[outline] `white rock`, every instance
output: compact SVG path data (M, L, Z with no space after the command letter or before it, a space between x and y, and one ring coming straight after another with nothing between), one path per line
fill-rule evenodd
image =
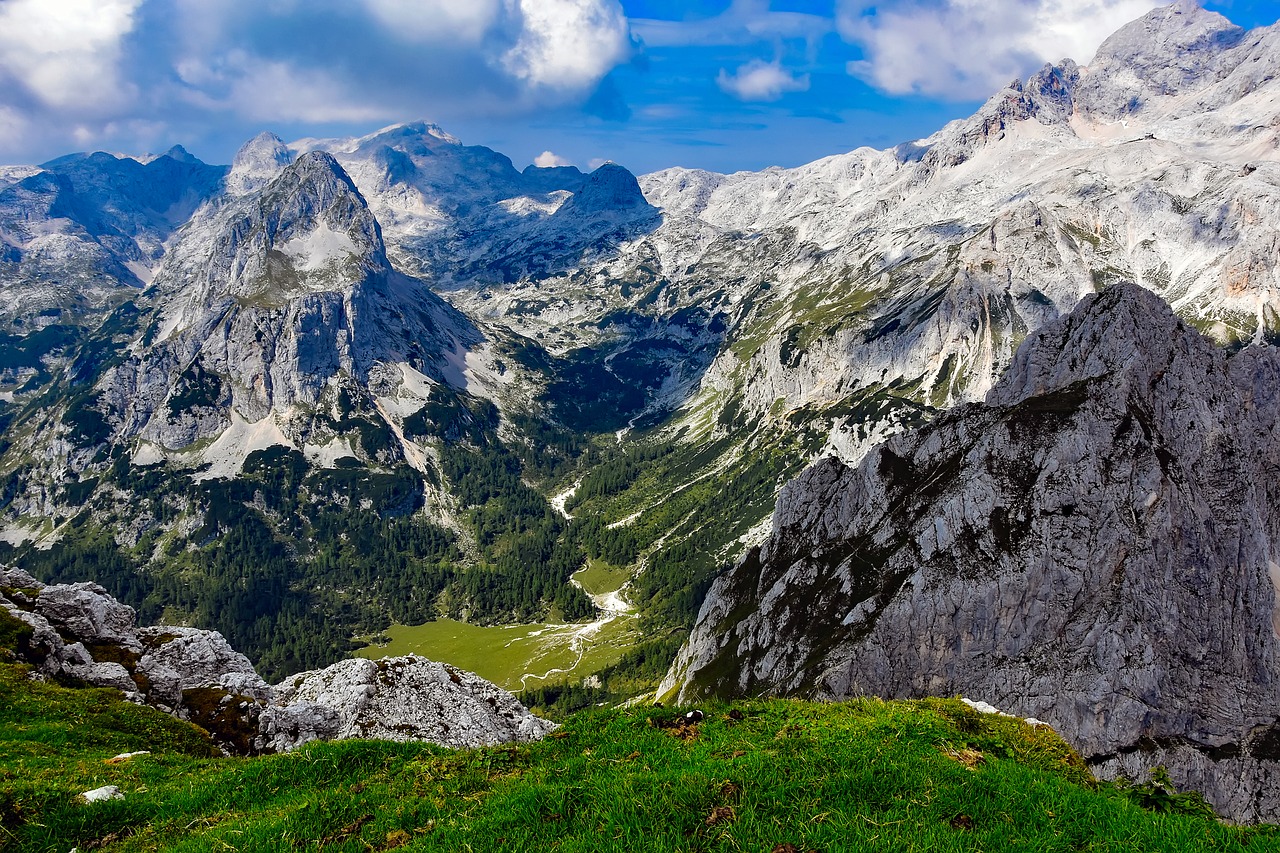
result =
M81 793L79 796L86 804L91 803L124 799L124 795L117 785L108 785Z

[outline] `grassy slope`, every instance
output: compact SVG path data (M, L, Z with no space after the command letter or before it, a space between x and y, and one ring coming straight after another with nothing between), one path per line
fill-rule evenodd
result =
M914 851L1249 850L1280 849L1276 829L1237 830L1196 815L1152 813L1113 788L1095 785L1071 750L1047 729L1032 729L1019 721L977 714L956 701L894 702L871 700L825 705L776 700L708 707L706 720L691 727L673 726L678 712L653 707L576 714L557 735L535 744L456 752L426 745L352 741L310 745L294 754L255 759L200 758L207 748L187 727L145 709L108 701L108 691L70 691L26 682L19 667L0 668L0 847L13 851L80 850L406 850L717 851L793 849ZM91 805L76 804L76 793L105 784L119 785L126 799ZM103 763L116 752L150 748L154 754L115 764Z

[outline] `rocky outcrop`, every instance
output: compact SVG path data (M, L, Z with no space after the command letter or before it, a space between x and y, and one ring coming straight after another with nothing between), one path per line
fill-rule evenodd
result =
M215 631L163 626L136 628L136 613L93 583L45 585L21 570L0 568L0 608L25 626L14 650L19 659L31 664L37 677L118 689L131 701L147 704L202 726L229 753L252 754L288 751L315 739L368 738L427 741L446 746L469 747L539 739L556 726L531 714L509 693L470 673L417 656L373 660L347 659L322 670L295 675L274 688L259 677L250 662Z
M854 469L830 458L819 462L782 490L769 541L716 581L664 688L686 701L705 695L775 694L819 697L969 695L1054 725L1102 774L1143 771L1164 761L1178 783L1200 787L1223 814L1240 821L1280 819L1280 766L1274 746L1280 720L1280 618L1277 614L1280 542L1280 408L1277 404L1280 351L1250 346L1230 358L1177 318L1159 297L1123 283L1083 301L1074 313L1030 337L984 403L954 410L923 429L889 439Z
M171 711L183 708L185 691L197 689L212 689L263 701L272 699L272 689L257 673L247 657L233 649L219 632L182 627L143 627L137 634L147 650L137 662L137 670L147 683L146 702Z
M353 659L340 662L322 670L293 676L276 687L275 705L263 713L264 748L283 752L315 737L423 740L455 747L471 747L504 742L537 740L553 729L555 725L529 714L509 693L466 671L414 655L377 660Z

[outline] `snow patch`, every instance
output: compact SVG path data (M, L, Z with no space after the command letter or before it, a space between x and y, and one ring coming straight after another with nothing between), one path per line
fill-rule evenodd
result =
M278 446L295 447L293 443L282 431L273 414L250 424L233 410L231 414L232 424L210 445L198 453L200 464L209 464L209 468L194 474L192 479L197 482L212 479L224 479L236 476L241 472L245 460L252 452Z
M349 234L335 230L322 222L315 229L303 236L294 237L278 248L289 258L295 269L301 272L315 272L323 270L350 257L357 255L356 246Z
M336 468L338 460L345 458L357 458L351 446L349 437L337 437L323 445L305 444L302 452L309 463L316 467L327 468Z

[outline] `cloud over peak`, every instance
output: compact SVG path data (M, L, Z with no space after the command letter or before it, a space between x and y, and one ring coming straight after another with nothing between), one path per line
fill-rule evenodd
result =
M1161 0L945 0L909 0L878 4L862 0L839 0L838 30L847 41L861 46L865 58L848 63L849 73L890 94L915 94L957 100L986 98L1014 77L1020 77L1041 64L1068 58L1087 64L1102 41L1121 26L1162 4Z

